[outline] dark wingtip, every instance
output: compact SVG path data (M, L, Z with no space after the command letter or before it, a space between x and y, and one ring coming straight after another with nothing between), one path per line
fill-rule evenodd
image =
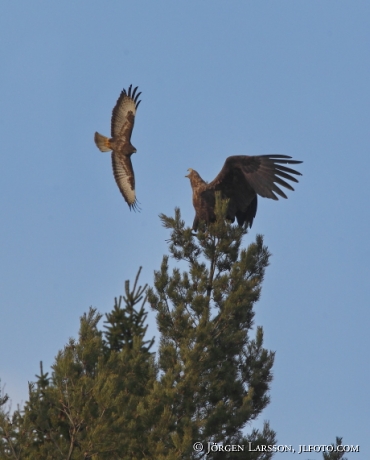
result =
M131 84L128 89L127 92L124 88L122 92L122 93L126 95L132 99L135 103L137 108L139 104L142 101L138 101L139 96L143 93L142 92L138 92L136 95L136 91L138 90L138 86L136 86L132 91L132 84Z
M136 86L133 91L131 95L132 99L135 99L135 94L138 88L138 86Z
M141 212L141 207L138 205L140 204L138 200L136 198L133 204L129 204L130 211L133 210L135 211L133 212Z
M265 155L261 155L260 157L262 157L273 160L275 162L280 162L288 164L298 164L303 163L303 161L297 160L292 160L292 157L287 155L273 154L269 154Z

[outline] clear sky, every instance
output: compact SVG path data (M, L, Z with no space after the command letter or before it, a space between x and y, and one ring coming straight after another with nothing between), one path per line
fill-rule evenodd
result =
M133 279L139 266L143 265L142 283L151 283L166 250L167 231L161 227L158 213L172 214L177 205L190 226L194 215L189 181L183 177L191 166L206 180L213 180L229 154L286 154L305 162L298 168L304 175L285 201L260 200L257 218L244 244L254 241L256 233L262 233L273 256L264 281L261 300L257 305L256 323L264 326L266 347L277 352L270 404L254 427L269 419L280 444L326 444L343 435L345 444L361 445L361 453L347 455L351 460L368 458L370 423L369 372L370 275L369 263L370 79L370 2L337 0L219 1L93 1L55 2L22 0L2 3L0 22L1 71L0 76L0 134L1 138L0 225L0 377L15 406L27 399L27 381L34 381L41 359L49 370L57 353L78 330L80 316L92 305L104 314L112 309L114 297L122 294L125 279ZM138 84L142 94L132 139L138 153L133 156L141 213L130 212L114 183L109 154L100 153L93 142L94 131L109 135L111 111L122 89ZM153 313L149 314L149 332L158 338ZM299 458L320 458L318 454L302 454Z

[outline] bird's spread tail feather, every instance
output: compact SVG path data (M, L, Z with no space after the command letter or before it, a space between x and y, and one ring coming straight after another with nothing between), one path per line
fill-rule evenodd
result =
M110 139L102 135L97 132L95 132L94 139L97 146L100 150L100 151L105 152L111 151L112 149L110 145Z

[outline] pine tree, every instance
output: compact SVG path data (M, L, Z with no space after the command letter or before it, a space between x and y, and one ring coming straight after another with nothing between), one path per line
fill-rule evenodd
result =
M115 299L115 304L112 312L106 314L107 321L105 321L106 327L105 336L109 345L110 350L120 351L126 346L132 348L134 337L140 337L144 338L147 330L148 325L145 326L146 319L148 314L145 310L144 306L147 298L146 292L147 286L136 288L142 267L140 267L136 277L132 291L130 291L129 281L125 281L125 290L126 296L121 296ZM148 352L154 343L154 338L149 341L143 341L142 346L143 352ZM136 305L142 300L140 309L138 311ZM123 300L125 307L121 307Z
M257 450L257 446L275 444L275 433L266 421L262 430L255 429L245 435L245 426L257 419L268 403L274 353L263 347L263 327L254 327L254 307L260 296L262 283L270 255L261 235L246 249L241 246L247 231L225 221L226 204L217 197L216 202L216 222L207 226L201 224L195 236L182 220L180 210L176 208L174 218L161 215L162 224L170 231L169 252L176 265L170 272L170 256L164 256L160 270L155 272L154 287L138 286L139 271L131 290L128 280L125 285L125 295L115 299L113 310L106 315L105 332L97 328L102 315L92 308L81 317L78 340L72 339L57 355L50 375L44 372L41 362L36 382L29 384L29 398L23 410L18 409L12 414L4 409L8 399L4 392L0 392L0 460L10 458L20 460L106 460L136 460L145 458L158 460L199 459L225 459L270 460L272 453ZM161 340L156 356L150 351L154 341L144 339L147 329L145 303L147 299L155 313ZM242 452L224 452L221 448L228 445L245 446ZM324 459L345 460L342 453L324 454ZM197 441L204 445L199 452L193 447Z
M336 437L336 443L331 445L333 449L331 452L324 452L323 455L323 459L326 460L347 460L346 456L344 458L345 452L343 452L337 451L337 447L342 445L342 438L338 437Z
M260 295L261 285L270 255L261 235L246 249L241 248L242 238L247 233L246 229L225 222L226 203L218 198L216 208L217 221L207 226L201 226L195 236L181 219L180 210L176 208L174 219L161 214L162 225L171 230L169 245L170 255L183 267L187 266L189 271L181 271L177 266L169 274L169 256L164 256L160 271L155 273L154 289L149 289L148 298L150 305L157 313L157 323L161 338L158 353L161 388L166 397L161 400L160 425L166 426L168 431L157 429L158 442L155 458L205 458L205 452L193 452L194 441L202 441L205 447L214 443L233 444L255 442L274 444L275 434L266 423L263 432L254 430L250 436L243 437L242 431L246 424L256 419L269 402L269 385L272 379L272 367L275 354L263 348L263 327L256 327L255 337L251 338L254 314L253 308ZM270 458L271 455L256 456L255 452L228 453L216 452L206 458Z
M42 367L35 384L29 384L29 398L23 411L18 410L11 416L3 411L0 415L0 448L4 458L39 460L76 459L140 459L146 456L149 448L145 441L152 422L147 416L146 399L154 384L156 377L156 370L153 357L149 350L151 342L144 341L145 327L139 327L146 312L140 309L137 315L133 313L135 304L140 301L143 288L136 289L138 279L137 275L133 291L126 282L125 307L121 308L122 325L121 329L130 331L130 341L118 348L109 346L112 333L104 338L104 333L100 331L97 326L102 316L92 307L88 313L82 316L78 340L70 339L68 344L57 355L50 378ZM117 308L108 316L113 318Z

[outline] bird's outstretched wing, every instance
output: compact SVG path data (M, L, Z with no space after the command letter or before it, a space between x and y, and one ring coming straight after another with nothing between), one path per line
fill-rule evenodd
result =
M130 209L134 209L135 211L140 209L136 198L135 187L135 179L131 161L130 156L124 155L114 151L112 154L112 164L114 176L118 187L128 205L129 205Z
M263 197L278 200L278 195L283 198L287 198L286 194L281 190L280 186L284 187L290 190L294 190L287 180L298 183L298 180L292 175L302 175L299 172L284 165L289 165L302 163L301 161L291 160L291 156L281 155L246 156L241 155L237 156L231 156L227 158L222 169L215 179L207 186L216 190L221 190L224 195L237 201L244 201L243 197L248 191L251 195L254 192Z
M141 92L136 94L137 88L136 86L132 92L132 86L131 84L127 92L123 89L112 112L111 127L111 137L120 137L123 141L130 142L131 135L133 129L136 111L141 101L138 101Z

